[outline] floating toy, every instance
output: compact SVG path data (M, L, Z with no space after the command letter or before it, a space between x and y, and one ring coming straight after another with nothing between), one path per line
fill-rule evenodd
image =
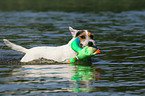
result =
M101 53L99 49L98 48L94 46L95 47L91 47L87 46L83 48L79 47L80 40L78 36L71 44L71 48L76 52L79 54L75 57L71 58L68 62L69 63L73 63L79 60L81 60L85 58L93 56L98 53Z

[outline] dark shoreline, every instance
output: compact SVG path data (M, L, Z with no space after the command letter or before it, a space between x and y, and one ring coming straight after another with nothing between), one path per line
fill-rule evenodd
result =
M50 0L28 0L0 0L0 11L23 11L27 10L34 11L57 11L74 12L94 12L96 13L102 11L107 11L118 12L134 10L144 10L145 8L145 0Z

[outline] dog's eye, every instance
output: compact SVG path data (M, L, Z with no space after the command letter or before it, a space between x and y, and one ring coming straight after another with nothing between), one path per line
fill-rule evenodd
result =
M83 39L85 39L85 36L79 36Z
M90 35L90 38L93 39L94 39L94 35Z

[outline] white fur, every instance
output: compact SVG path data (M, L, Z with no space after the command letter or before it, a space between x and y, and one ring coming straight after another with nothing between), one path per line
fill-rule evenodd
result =
M44 46L40 47L36 47L29 49L25 56L21 59L21 62L27 62L41 58L49 59L50 60L54 60L58 62L66 62L71 58L77 55L78 54L74 51L72 49L70 45L70 43L67 44L62 46L54 47L49 47L45 46L47 47Z
M69 59L76 56L77 54L71 47L71 43L75 38L75 36L78 31L79 30L76 30L71 27L69 27L70 32L71 31L73 38L70 40L68 44L56 47L47 47L49 46L36 47L29 49L27 49L23 47L10 42L11 41L9 41L5 39L3 39L4 43L9 47L10 47L14 50L19 51L26 54L24 56L21 60L21 62L27 62L38 59L43 58L56 61L58 62L62 62L66 63ZM85 43L85 47L86 45L87 44L89 40L86 40Z
M17 45L13 43L12 43L6 39L3 39L4 43L9 47L11 47L11 49L24 53L27 53L28 51L29 50L21 46Z

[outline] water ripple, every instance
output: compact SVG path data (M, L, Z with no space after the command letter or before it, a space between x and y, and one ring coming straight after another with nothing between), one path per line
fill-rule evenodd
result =
M56 95L63 94L67 96L71 94L78 95L103 95L110 96L108 95L131 96L144 95L144 84L145 70L144 66L145 62L144 58L145 58L144 52L145 52L144 34L145 29L144 25L145 15L145 11L129 11L118 13L109 12L91 13L79 13L71 12L73 13L61 12L33 12L29 11L17 12L4 12L0 11L0 32L1 36L0 41L0 89L0 95L38 95L42 94L47 95L53 95L50 93L54 93ZM12 50L4 45L2 39L6 38L15 43L24 47L29 48L36 46L56 46L60 45L65 44L71 39L71 34L68 29L68 26L72 26L76 29L85 29L92 30L95 36L96 44L101 51L101 54L94 56L93 61L93 66L84 66L78 65L74 66L70 66L67 64L53 64L45 65L41 65L40 61L37 65L22 65L19 61L23 54Z

